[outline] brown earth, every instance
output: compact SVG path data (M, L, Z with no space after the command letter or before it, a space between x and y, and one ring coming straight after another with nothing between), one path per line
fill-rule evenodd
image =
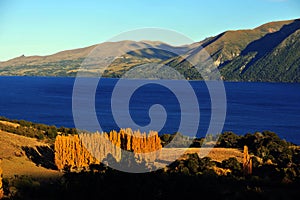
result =
M24 147L35 148L39 146L47 146L48 144L41 142L36 139L23 136L21 136L3 131L0 130L0 157L1 161L0 166L2 168L4 177L10 177L24 175L30 175L36 177L48 177L59 176L60 174L58 171L49 169L39 166L38 166L27 157L25 151L21 148Z

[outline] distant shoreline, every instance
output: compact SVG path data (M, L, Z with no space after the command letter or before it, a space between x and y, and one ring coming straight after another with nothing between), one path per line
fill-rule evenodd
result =
M193 80L181 79L183 80L175 79L139 79L123 78L105 77L91 77L85 76L87 77L78 77L79 78L86 78L109 79L116 80L121 79L135 81L133 80L138 80L165 81L179 81L198 82L202 82L217 81L221 81L225 83L264 83L269 84L267 83L274 84L300 84L300 82L286 82L260 81L239 81L221 80ZM13 78L24 77L33 78L61 78L76 79L77 77L77 76L31 76L23 75L25 76L9 75L0 75L0 79L2 77Z

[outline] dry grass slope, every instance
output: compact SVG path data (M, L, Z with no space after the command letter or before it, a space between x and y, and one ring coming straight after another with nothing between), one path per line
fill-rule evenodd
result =
M57 171L48 169L38 166L34 163L28 158L26 156L24 151L21 147L28 147L35 148L39 146L47 146L48 144L40 142L35 139L17 135L11 133L5 132L0 130L0 158L2 161L0 165L3 171L3 177L13 177L16 175L20 176L21 175L30 175L36 177L52 177L61 174Z
M160 159L166 161L171 161L179 158L183 158L184 160L186 154L189 153L196 153L198 154L200 158L205 157L209 157L213 160L219 162L221 162L231 157L235 157L238 161L242 163L243 159L243 154L240 150L232 148L187 148L189 149L183 148L166 148L162 149L163 154L162 152L160 158ZM184 155L182 156L179 155Z

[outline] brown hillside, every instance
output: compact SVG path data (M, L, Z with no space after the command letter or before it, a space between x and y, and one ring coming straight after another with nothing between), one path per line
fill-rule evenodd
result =
M24 147L32 148L36 148L40 146L47 146L47 144L40 142L35 139L17 135L11 133L5 132L0 130L0 157L1 161L0 165L3 171L3 177L12 177L16 175L29 175L37 177L50 177L59 175L59 171L43 168L45 167L38 166L33 162L26 156L26 152L24 151Z
M43 56L25 56L23 55L9 60L4 62L0 62L0 67L9 66L29 65L38 65L46 63L57 62L61 60L75 60L77 59L86 57L91 50L97 45L95 45L87 47L71 50L67 50L56 53L51 55Z
M187 54L183 55L184 58L188 57L191 62L195 63L199 62L199 55L201 55L202 46L209 53L213 60L216 66L217 66L238 56L241 52L249 43L259 39L266 35L266 34L275 32L280 30L284 25L292 23L295 20L289 20L285 21L280 21L267 23L253 29L237 30L232 30L226 31L214 37L209 38L203 41L198 43L199 46L189 51ZM182 58L177 58L180 59L176 62L180 63Z

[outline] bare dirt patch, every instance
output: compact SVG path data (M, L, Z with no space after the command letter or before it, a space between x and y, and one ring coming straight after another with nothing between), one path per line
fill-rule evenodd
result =
M243 158L243 154L241 150L230 148L181 148L163 148L159 158L163 161L169 162L179 158L183 155L189 153L196 153L198 154L200 158L206 157L210 157L212 160L220 162L231 157L235 157L240 162L242 162Z

